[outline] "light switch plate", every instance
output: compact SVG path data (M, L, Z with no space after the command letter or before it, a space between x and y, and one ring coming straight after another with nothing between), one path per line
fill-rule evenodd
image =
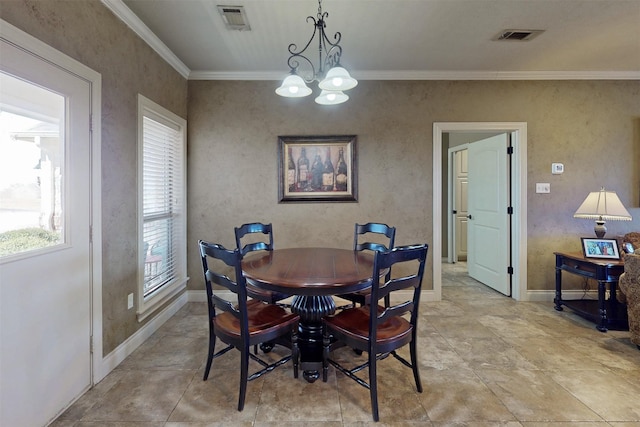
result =
M536 183L536 193L550 193L550 183Z
M562 174L564 171L564 165L561 163L552 163L552 174Z

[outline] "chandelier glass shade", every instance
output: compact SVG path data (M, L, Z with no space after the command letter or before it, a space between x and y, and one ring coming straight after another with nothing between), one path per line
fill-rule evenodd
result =
M281 96L288 97L295 97L293 98L309 96L312 92L312 89L309 88L301 77L295 74L291 74L285 78L281 86L276 89L276 93Z
M314 28L311 38L302 49L298 50L298 46L294 43L290 44L288 48L289 53L288 64L290 68L290 73L276 90L277 94L284 97L302 97L310 95L313 91L306 85L318 80L321 93L315 100L318 104L327 105L341 104L350 98L342 92L353 88L358 84L356 79L352 78L347 70L340 65L340 59L342 55L342 47L340 46L341 32L336 32L332 42L325 32L327 12L322 12L321 1L319 0L317 17L307 16L307 22L313 22ZM315 64L303 54L317 37L319 63Z
M332 91L342 91L354 88L358 82L350 76L347 70L339 66L335 66L328 71L325 78L318 85L320 89Z
M339 104L345 102L349 99L349 96L345 94L341 91L331 90L322 90L320 95L315 98L315 102L322 105L330 105Z

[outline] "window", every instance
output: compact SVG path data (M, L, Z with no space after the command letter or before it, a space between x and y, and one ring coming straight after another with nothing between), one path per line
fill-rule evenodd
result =
M66 181L64 175L65 169L64 141L60 123L65 123L65 98L52 91L0 71L0 96L2 107L0 111L0 258L14 259L28 251L40 250L65 243L65 218L63 194Z
M138 162L139 208L139 246L140 250L139 271L140 285L138 295L138 320L143 320L157 307L186 287L186 220L185 155L186 121L139 94L138 105L138 138L139 158Z

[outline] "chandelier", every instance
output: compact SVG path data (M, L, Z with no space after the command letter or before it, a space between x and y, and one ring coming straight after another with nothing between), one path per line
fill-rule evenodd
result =
M340 45L341 35L340 31L335 33L333 43L327 36L325 32L325 20L328 16L327 12L322 12L321 0L318 0L318 7L317 18L308 15L306 22L313 22L314 28L311 38L300 51L295 43L289 45L288 50L291 55L288 59L288 64L291 70L289 75L284 79L281 86L276 89L277 94L284 97L304 97L309 95L313 92L306 84L317 80L322 93L314 99L316 103L326 105L340 104L350 99L343 91L351 89L357 85L358 81L351 77L346 69L340 66L340 60L342 53L342 49ZM311 60L306 57L304 53L318 35L318 60L317 68Z

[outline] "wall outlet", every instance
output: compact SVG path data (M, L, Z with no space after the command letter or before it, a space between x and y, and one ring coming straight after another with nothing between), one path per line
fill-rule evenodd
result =
M550 183L536 183L536 193L550 193Z
M127 299L127 309L132 309L134 304L133 293L129 293Z

